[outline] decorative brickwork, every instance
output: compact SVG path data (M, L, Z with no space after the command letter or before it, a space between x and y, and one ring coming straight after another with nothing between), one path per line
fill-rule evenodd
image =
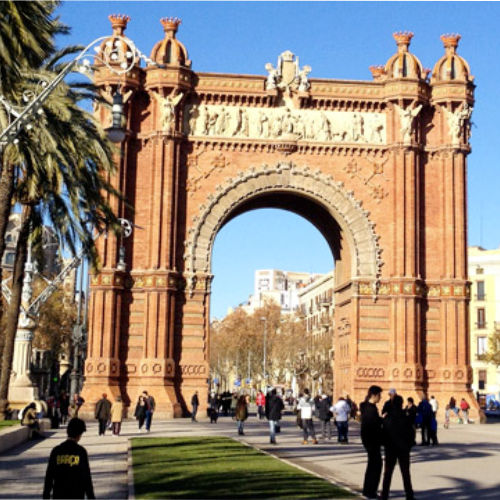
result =
M127 203L115 202L116 213L137 225L131 237L125 240L126 271L118 270L119 244L113 237L98 240L103 270L91 278L88 351L84 397L91 404L104 392L122 395L133 411L137 396L144 388L155 396L158 415L170 416L186 414L192 394L198 389L202 406L206 401L210 339L208 334L212 274L211 261L214 240L221 227L234 217L249 210L266 207L287 209L306 217L322 232L335 258L335 326L331 337L335 352L333 387L336 396L346 392L359 402L372 382L416 396L430 390L444 405L451 394L467 398L471 404L468 335L468 288L466 262L466 162L474 86L468 65L457 53L458 35L444 36L445 52L431 74L409 50L413 33L395 33L397 49L385 66L372 66L373 81L339 81L313 78L315 68L299 65L297 57L288 50L278 56L277 64L266 64L262 75L193 73L186 47L176 39L180 19L163 18L164 37L154 47L148 68L136 68L119 80L104 67L97 67L95 82L109 98L119 85L126 100L128 134L117 160L118 170L111 182L124 193ZM112 16L115 39L125 28L129 18ZM110 111L99 105L95 114L106 124Z

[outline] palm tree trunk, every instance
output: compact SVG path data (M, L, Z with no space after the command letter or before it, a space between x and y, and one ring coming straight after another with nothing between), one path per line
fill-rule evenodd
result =
M23 211L23 217L16 249L16 254L12 282L12 291L11 300L6 311L6 317L4 337L5 341L2 356L2 368L0 376L0 420L5 418L8 403L8 391L11 374L15 340L21 303L24 274L24 268L27 256L27 245L30 233L30 223L32 207L28 205Z
M5 236L11 211L14 183L15 168L14 164L9 162L2 170L0 180L0 262L3 257L6 245L5 240ZM5 340L5 334L4 329L0 329L0 372L3 372L3 351ZM0 324L3 316L3 308L4 304L2 295L0 290ZM0 287L3 277L2 272L2 268L0 265Z

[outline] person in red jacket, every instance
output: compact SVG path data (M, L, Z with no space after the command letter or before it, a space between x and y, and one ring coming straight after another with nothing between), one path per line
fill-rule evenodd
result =
M265 410L266 398L262 391L260 389L259 391L256 398L256 402L258 411L259 419L263 419L265 414Z
M466 400L463 398L462 397L460 404L460 408L463 416L463 420L464 424L468 424L469 422L468 414L469 412L470 407Z

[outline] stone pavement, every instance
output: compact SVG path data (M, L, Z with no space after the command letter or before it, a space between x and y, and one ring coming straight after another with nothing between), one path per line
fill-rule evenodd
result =
M500 479L497 474L500 461L500 424L474 425L463 425L453 424L449 430L439 429L440 447L416 447L412 455L412 478L417 499L500 499ZM321 439L319 445L302 445L301 435L291 416L284 419L277 447L269 444L267 422L258 420L253 415L246 423L245 434L240 440L267 451L309 470L359 491L362 483L366 460L359 438L359 426L351 424L349 445L339 445L333 440L325 443ZM95 491L97 498L127 498L127 442L130 437L147 435L138 433L136 423L129 421L124 423L122 435L117 439L111 436L97 437L97 425L91 421L81 443L88 450ZM0 498L40 498L43 488L43 481L48 456L52 447L65 439L65 430L61 429L52 433L48 439L23 445L0 456ZM229 417L221 417L216 425L205 422L193 423L188 419L157 422L153 421L152 431L147 436L198 436L219 435L238 438L235 423ZM393 480L393 498L404 498L400 472L396 469Z

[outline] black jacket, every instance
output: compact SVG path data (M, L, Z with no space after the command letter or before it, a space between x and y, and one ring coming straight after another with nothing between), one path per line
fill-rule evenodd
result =
M53 491L53 498L66 499L72 499L85 498L85 494L90 500L95 498L90 471L87 453L85 449L72 440L68 440L57 446L51 452L45 478L45 482L43 494L43 499L50 499Z
M266 399L266 416L268 420L277 421L281 419L281 413L284 408L284 405L282 399L276 395L272 395Z
M197 394L194 394L192 397L191 401L191 405L194 406L199 406L199 399Z
M415 441L415 432L412 425L411 419L407 416L403 410L397 410L393 408L390 414L383 420L383 430L384 448L397 454L404 454L409 453Z
M96 404L95 411L95 418L101 420L109 420L111 413L111 402L105 398L101 398Z
M360 404L361 418L361 439L364 446L368 446L381 445L382 441L382 420L379 415L377 407L375 404L368 402L364 402Z
M331 406L329 401L328 398L325 398L320 401L318 408L318 415L320 420L327 421L331 419L333 415L332 414L330 410L330 406Z

